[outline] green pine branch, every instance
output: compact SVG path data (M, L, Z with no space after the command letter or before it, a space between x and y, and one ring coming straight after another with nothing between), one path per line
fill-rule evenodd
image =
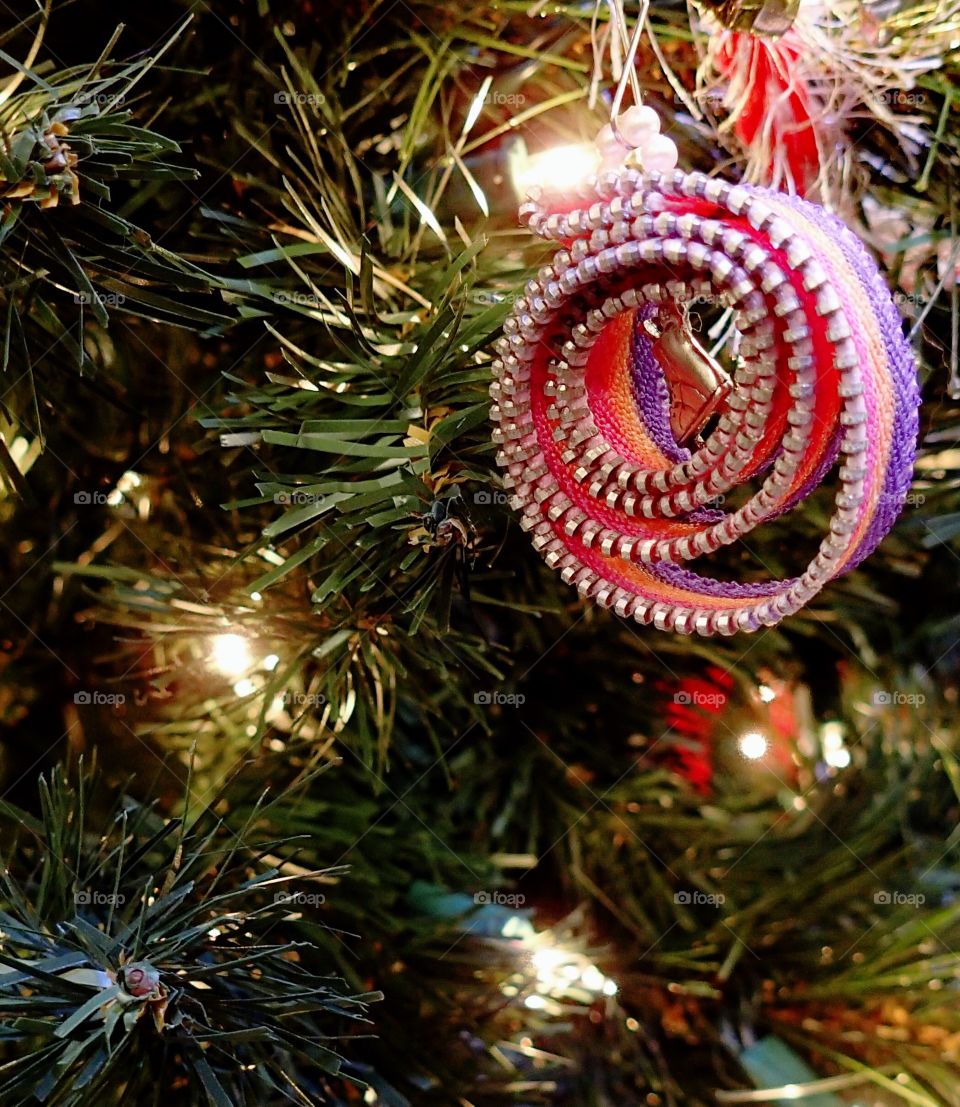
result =
M39 818L3 802L0 813L7 834L19 828L17 844L8 849L2 889L4 945L0 957L0 1036L6 1061L0 1068L0 1102L38 1101L53 1105L169 1103L171 1089L181 1102L208 1102L212 1107L277 1101L320 1103L342 1073L336 1040L353 1023L365 1021L366 1006L376 995L348 995L296 934L291 879L261 859L281 845L254 830L263 809L258 804L247 824L232 831L208 809L190 823L165 818L121 795L105 808L93 776L81 768L75 785L59 769L41 782ZM298 889L316 888L324 873L297 870Z

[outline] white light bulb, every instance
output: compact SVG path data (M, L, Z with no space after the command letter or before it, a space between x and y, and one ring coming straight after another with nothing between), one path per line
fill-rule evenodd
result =
M741 754L749 760L757 760L764 756L768 748L768 739L758 731L750 731L741 736L738 743Z
M211 653L211 660L214 666L226 677L239 676L248 671L252 663L252 657L248 641L242 635L231 633L218 635L213 639Z
M594 144L581 143L556 147L530 154L518 164L514 182L519 192L525 196L533 186L548 188L552 193L572 188L576 184L596 173L599 167L599 152Z
M592 965L584 971L581 977L581 981L584 987L593 992L603 992L606 979L603 975L596 967Z
M845 768L851 763L851 755L849 750L845 747L837 748L825 750L824 757L825 762L832 767L840 769Z
M824 723L821 729L821 743L825 749L839 749L843 744L843 740L844 730L842 724L836 721L829 721Z
M117 483L117 488L121 493L125 493L141 486L142 482L140 475L133 471L126 471L120 478Z
M540 974L545 974L551 972L568 959L568 955L556 949L546 948L541 948L534 952L532 959L533 964Z

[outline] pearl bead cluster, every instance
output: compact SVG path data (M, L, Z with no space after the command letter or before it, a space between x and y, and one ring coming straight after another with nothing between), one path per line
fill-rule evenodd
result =
M609 123L600 130L595 142L601 154L601 171L619 169L629 157L644 171L668 172L674 169L678 160L678 150L673 141L660 133L660 120L655 111L647 106L632 106L616 119L616 129Z

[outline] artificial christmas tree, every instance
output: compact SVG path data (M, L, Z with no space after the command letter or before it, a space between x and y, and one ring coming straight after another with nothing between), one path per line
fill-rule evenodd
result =
M11 10L0 53L0 283L2 299L0 745L0 1103L99 1104L659 1105L960 1103L957 637L958 481L956 207L960 9L954 4L646 5L359 3L333 9L304 0L175 1L123 12L120 34L84 1ZM642 130L641 100L691 177L804 194L863 243L901 317L922 393L916 466L878 510L892 529L871 556L775 625L713 638L663 632L593 603L545 567L520 525L498 465L489 391L517 297L552 254L515 217L527 195L576 194L593 168L622 155ZM668 319L614 319L587 404L610 432L643 409L613 340L651 352L650 370L702 350L733 382L703 419L674 421L674 453L714 441L727 403L744 393L726 304L704 302L674 335ZM829 528L838 487L836 426L828 421L814 481L762 527L720 547L698 571L754 589L801 574ZM773 443L748 479L695 506L694 526L710 527L739 510L783 455ZM867 390L889 387L878 361L862 362ZM901 411L913 410L912 375L893 380ZM646 398L671 399L661 376Z

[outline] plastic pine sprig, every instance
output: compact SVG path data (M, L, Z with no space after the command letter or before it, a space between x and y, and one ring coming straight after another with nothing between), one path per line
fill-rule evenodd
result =
M364 1019L366 1005L378 995L345 995L338 981L310 964L316 948L293 937L299 907L292 909L288 878L260 862L256 850L271 850L283 843L254 841L250 832L236 833L207 813L187 827L179 819L166 819L126 797L104 814L93 813L101 792L86 773L73 785L56 769L49 783L40 779L41 819L3 803L0 822L22 828L2 878L0 969L0 1035L5 1061L0 1067L0 1103L23 1103L34 1100L54 1107L168 1103L175 1089L216 1107L279 1101L297 1103L327 1102L329 1086L344 1081L335 1039L349 1023ZM297 868L298 882L319 876Z
M120 213L130 191L147 182L193 180L198 171L170 160L180 153L177 142L134 120L136 88L179 36L183 26L152 51L126 63L109 59L119 31L95 65L50 72L43 80L26 64L0 90L0 197L4 213L0 226L0 300L8 328L16 337L28 313L48 326L62 314L88 316L106 324L108 306L180 325L216 329L231 321L210 294L216 278L153 242L150 235ZM62 325L55 334L84 361L83 345ZM5 359L22 344L8 335L4 343ZM38 35L33 52L43 54Z

